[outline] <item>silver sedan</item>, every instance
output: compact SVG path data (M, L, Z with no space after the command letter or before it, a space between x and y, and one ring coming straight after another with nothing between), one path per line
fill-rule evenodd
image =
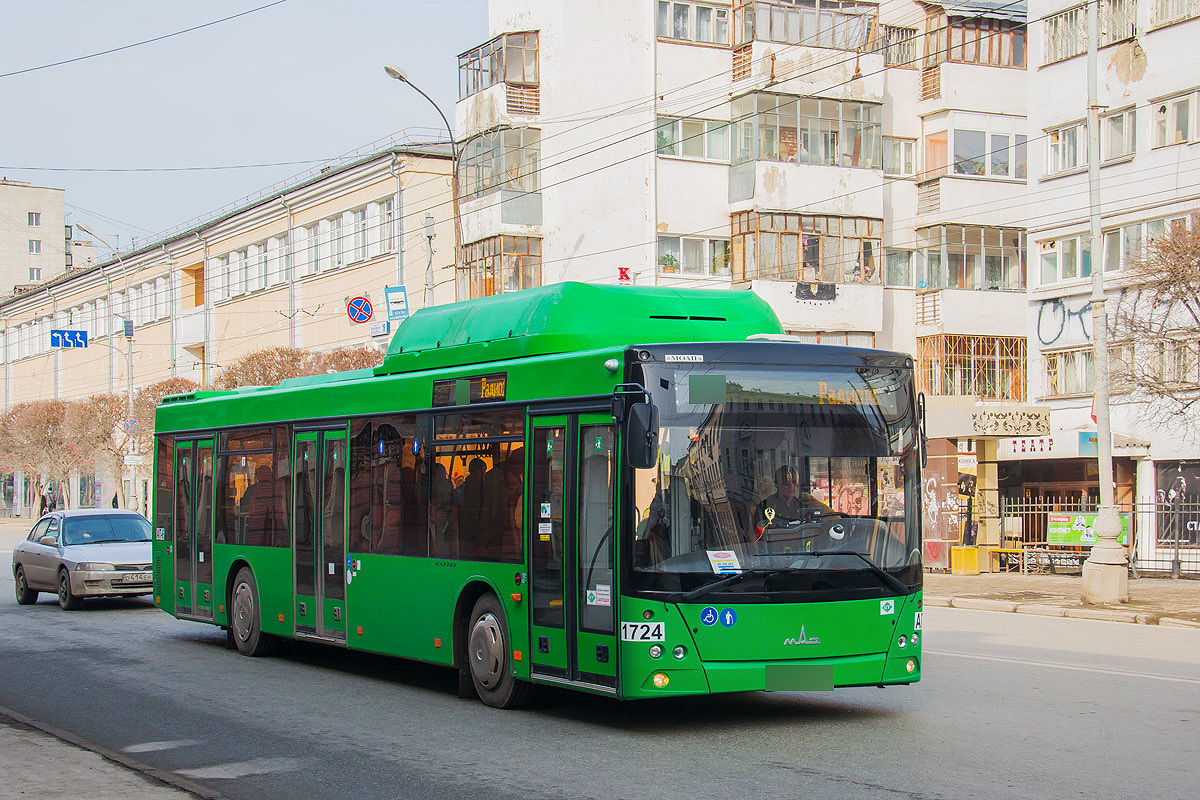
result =
M150 525L144 517L132 511L80 509L49 513L38 520L26 539L16 546L13 553L13 570L17 602L23 605L36 603L40 591L57 593L60 606L68 611L78 608L83 597L144 595L152 592L152 550Z

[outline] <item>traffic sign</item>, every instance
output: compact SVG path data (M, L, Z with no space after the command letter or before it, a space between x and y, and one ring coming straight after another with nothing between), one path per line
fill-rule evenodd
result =
M371 318L373 313L373 307L369 299L359 296L349 301L347 308L347 313L352 323L359 324L368 322Z
M123 458L123 463L128 466L140 466L144 464L144 456L140 455L128 455Z
M86 330L78 330L62 329L62 330L50 330L50 346L61 348L86 348L88 345L88 336Z
M389 321L401 321L409 316L406 287L401 286L397 287L385 287L385 299Z
M125 433L132 435L138 433L140 430L140 423L137 419L129 418L123 424L123 429Z

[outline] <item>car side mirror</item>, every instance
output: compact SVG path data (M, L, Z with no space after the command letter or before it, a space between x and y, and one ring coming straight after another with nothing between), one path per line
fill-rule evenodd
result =
M39 538L39 543L48 546L57 546L58 542L57 538L53 536L49 535L45 535Z
M644 402L632 404L629 408L625 429L625 435L627 462L632 468L649 468L655 466L658 456L658 410L652 403Z

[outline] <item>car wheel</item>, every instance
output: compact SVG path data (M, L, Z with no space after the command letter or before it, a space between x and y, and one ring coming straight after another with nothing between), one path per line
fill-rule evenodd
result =
M467 661L473 684L480 699L487 705L497 708L514 708L526 704L533 690L532 685L514 678L510 668L506 626L502 609L497 598L491 594L484 594L476 603L469 619L466 634Z
M231 613L231 627L234 643L238 651L244 655L253 657L267 655L274 651L277 641L273 636L262 632L256 582L250 567L243 567L236 575L229 605Z
M15 589L16 599L19 605L28 605L36 603L39 593L38 591L29 588L22 566L17 566L14 572Z
M68 570L64 568L59 571L59 578L58 599L61 608L65 610L77 610L82 604L82 599L73 594Z

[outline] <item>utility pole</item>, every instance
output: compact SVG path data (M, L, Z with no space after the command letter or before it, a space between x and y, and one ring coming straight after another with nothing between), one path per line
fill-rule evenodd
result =
M1100 106L1098 98L1098 62L1099 0L1091 0L1087 7L1088 173L1091 251L1091 302L1093 337L1094 403L1097 426L1098 471L1100 505L1093 531L1097 539L1083 565L1081 601L1092 604L1112 604L1128 601L1128 560L1119 539L1121 527L1115 504L1108 369L1107 326L1104 289L1099 174L1100 146L1099 140Z

